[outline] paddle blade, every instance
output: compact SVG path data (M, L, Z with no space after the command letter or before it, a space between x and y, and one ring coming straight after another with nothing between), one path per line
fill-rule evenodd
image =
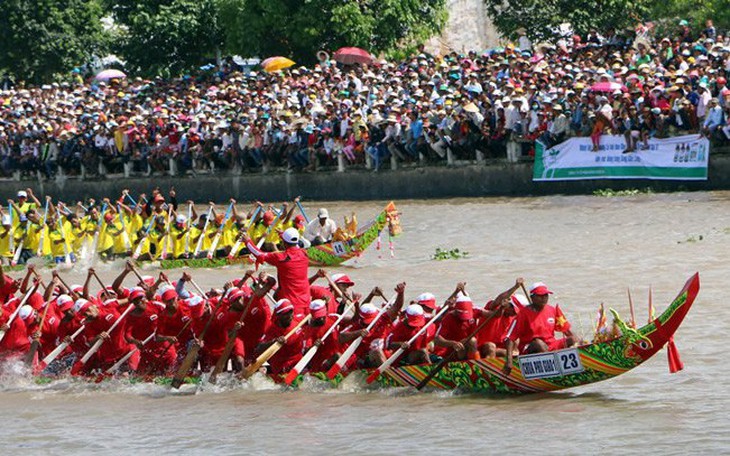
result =
M299 373L296 369L292 369L287 375L284 381L287 385L291 386L291 384L295 381L299 374Z
M200 348L200 345L194 344L190 349L177 372L170 385L177 390L183 383L185 377L192 367L197 360Z
M375 370L368 376L366 382L368 383L366 384L371 384L379 377L381 373L380 370Z
M332 380L339 374L343 367L338 364L335 364L328 370L326 374L328 378L328 379Z
M40 345L39 341L35 340L32 341L29 351L26 354L24 361L27 366L31 366L33 363L36 356L36 354Z

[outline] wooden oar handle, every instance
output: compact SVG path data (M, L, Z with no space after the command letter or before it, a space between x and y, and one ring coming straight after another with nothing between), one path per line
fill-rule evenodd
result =
M533 304L532 301L531 295L528 292L523 282L522 284L521 282L520 286L526 297L526 298L531 305Z

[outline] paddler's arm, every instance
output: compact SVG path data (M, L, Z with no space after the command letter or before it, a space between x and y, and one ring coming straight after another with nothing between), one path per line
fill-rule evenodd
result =
M175 286L175 290L178 295L181 299L187 299L191 297L191 294L185 288L185 282L190 281L191 277L188 272L183 272L180 280L178 280Z
M291 208L289 208L288 203L284 203L284 211L286 212L286 216L282 219L282 224L286 226L290 221L297 206L295 203ZM294 200L297 201L298 199Z
M360 330L350 331L349 332L343 331L339 333L338 340L340 344L348 343L353 341L359 337L366 337L369 333L365 328Z
M89 297L89 286L92 278L95 272L94 268L89 268L87 273L87 277L84 283L83 287L83 291L82 291L84 299L90 300Z
M507 299L508 299L518 290L525 284L525 279L518 277L514 284L509 290L505 290L494 298L494 302L498 304Z
M198 217L198 215L195 209L195 206L193 201L192 200L188 200L187 203L190 208L191 206L191 220L193 220L197 221Z
M59 280L57 276L53 276L50 283L46 288L45 292L44 293L44 298L43 298L45 302L49 302L52 298L52 295L57 286L58 286Z
M34 270L34 267L30 267L33 265L28 265L26 273L21 282L21 284L19 290L21 293L25 293L28 289L27 287L29 279L32 274Z
M118 296L122 296L122 290L121 286L123 282L126 277L132 270L132 265L127 261L124 269L114 281L112 284L112 288Z
M399 314L403 306L404 302L404 294L406 286L406 282L400 282L395 288L397 295L396 299L394 303L386 312L389 318L394 322Z
M229 202L231 205L231 215L230 219L232 220L236 220L238 216L237 214L236 207L236 200L233 198L232 197L229 201Z
M178 208L178 204L176 198L176 192L173 186L170 190L169 193L170 203L174 211L176 212Z
M387 299L382 291L379 286L375 286L371 291L365 298L362 302L356 301L353 303L355 304L354 309L354 313L356 316L359 311L361 305L365 304L370 303L375 296L379 296L383 298L383 299L387 301Z
M513 357L514 343L511 339L507 338L505 341L505 348L506 352L505 357L505 363L502 372L506 375L510 375L512 369L513 361Z
M56 217L56 209L54 204L52 204L52 200L51 196L46 196L46 200L48 203L48 216L52 218Z
M310 286L320 278L326 277L327 274L325 270L320 268L313 275L308 278Z
M27 188L26 191L30 198L32 199L36 206L38 208L42 207L41 203L33 192L31 188Z
M276 284L276 279L263 271L259 276L259 287L254 288L253 292L256 297L260 298L265 296ZM244 279L246 278L244 275Z
M246 245L250 253L254 255L256 258L269 263L270 264L275 264L271 261L274 257L266 252L259 250L256 246L251 240L250 236L244 231L241 235L242 240Z

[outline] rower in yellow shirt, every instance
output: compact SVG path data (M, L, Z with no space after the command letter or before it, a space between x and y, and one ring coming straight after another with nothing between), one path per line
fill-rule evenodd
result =
M5 214L0 211L1 215L0 237L0 258L8 259L8 261L13 258L14 251L10 249L11 240L13 233L13 229L11 221L11 218L9 214Z
M65 261L65 257L67 253L71 256L71 252L70 250L71 246L68 240L64 235L65 231L61 229L61 225L53 217L47 220L49 232L48 233L48 237L50 244L50 253L53 259L56 264L62 263Z
M170 228L170 240L172 244L172 248L168 251L173 258L178 259L187 258L187 254L189 250L189 244L187 244L188 239L188 219L185 215L179 214L175 217L175 223Z

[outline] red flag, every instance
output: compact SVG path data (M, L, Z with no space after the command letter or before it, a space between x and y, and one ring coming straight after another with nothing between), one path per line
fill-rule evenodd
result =
M555 330L559 332L564 333L570 330L571 326L567 319L558 305L556 305L555 316Z
M669 340L667 347L668 360L670 373L675 373L679 371L683 370L684 366L680 358L678 350L672 336Z

